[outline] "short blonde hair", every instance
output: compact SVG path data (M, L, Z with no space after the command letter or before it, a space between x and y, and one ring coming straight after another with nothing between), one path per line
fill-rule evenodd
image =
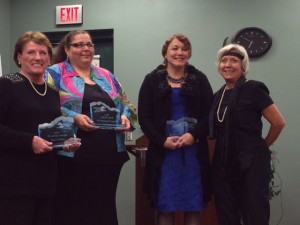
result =
M223 56L230 52L234 52L237 53L242 56L243 59L241 59L242 63L242 67L244 71L244 74L242 75L246 75L248 73L249 69L249 58L247 52L243 46L236 44L230 44L223 47L218 51L217 56L217 61L216 63L218 67L219 67L221 60Z

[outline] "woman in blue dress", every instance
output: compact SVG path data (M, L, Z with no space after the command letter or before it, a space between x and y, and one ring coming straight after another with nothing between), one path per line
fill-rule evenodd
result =
M164 58L164 63L148 74L145 78L140 89L138 106L139 120L142 130L149 140L144 181L144 191L148 195L151 205L156 211L156 225L170 225L174 224L174 212L184 212L184 225L196 225L200 223L200 211L207 206L207 203L210 199L209 174L209 157L207 141L208 129L208 116L213 96L212 90L207 77L193 66L188 64L192 51L191 44L187 37L181 34L176 34L166 41L162 48L162 54Z

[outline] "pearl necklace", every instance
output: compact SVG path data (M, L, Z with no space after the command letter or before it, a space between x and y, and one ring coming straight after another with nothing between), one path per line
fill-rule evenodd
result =
M220 100L218 105L217 114L217 118L220 123L222 123L224 120L227 109L227 105L225 108L222 118L221 119L219 113L221 105L221 104L223 100L224 94L227 88L226 86L225 86Z
M45 79L42 79L44 80L45 88L45 89L44 93L40 93L35 87L30 79L27 75L25 75L23 71L20 71L19 73L26 77L30 83L32 87L37 94L41 96L45 96L47 92L47 85Z

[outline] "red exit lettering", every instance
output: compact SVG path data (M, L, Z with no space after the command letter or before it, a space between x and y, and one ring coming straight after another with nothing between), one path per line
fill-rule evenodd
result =
M62 7L60 10L60 22L64 23L71 22L78 22L79 18L78 17L78 11L79 7L75 6L77 7Z

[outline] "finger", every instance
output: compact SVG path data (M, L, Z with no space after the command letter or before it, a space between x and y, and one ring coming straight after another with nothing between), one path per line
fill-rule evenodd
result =
M50 142L45 140L44 143L48 146L52 146L53 144L53 142Z
M83 118L85 123L90 124L94 123L93 120L88 117L89 116L84 115L84 117Z

